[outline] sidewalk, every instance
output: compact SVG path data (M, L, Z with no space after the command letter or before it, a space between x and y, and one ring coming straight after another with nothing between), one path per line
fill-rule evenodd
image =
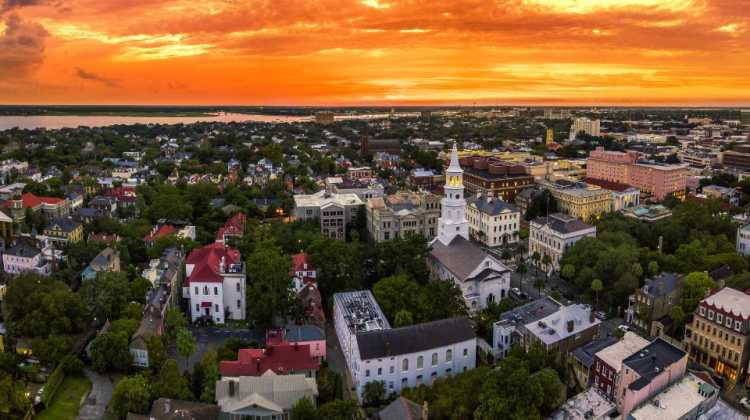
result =
M101 375L85 367L84 372L86 376L92 383L92 387L90 392L79 412L77 420L99 420L103 419L107 407L112 397L114 387L111 380L108 376Z

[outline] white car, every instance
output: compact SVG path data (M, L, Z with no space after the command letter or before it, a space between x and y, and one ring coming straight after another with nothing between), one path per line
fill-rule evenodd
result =
M519 288L515 287L511 289L511 292L517 296L521 296L521 290Z
M623 332L627 332L632 330L631 329L628 325L622 324L617 327L617 328Z
M744 408L748 410L750 410L750 397L743 397L740 401L740 405Z

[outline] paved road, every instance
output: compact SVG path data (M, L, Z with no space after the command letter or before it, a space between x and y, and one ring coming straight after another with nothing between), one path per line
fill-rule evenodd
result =
M113 388L113 384L111 380L108 376L99 374L87 368L83 371L92 384L92 388L84 404L81 408L78 415L77 420L99 420L103 419L107 406L112 398Z
M327 322L326 327L326 360L330 369L335 372L341 375L343 384L343 399L356 399L356 395L352 390L352 384L351 377L347 368L345 359L338 341L335 330L331 324Z

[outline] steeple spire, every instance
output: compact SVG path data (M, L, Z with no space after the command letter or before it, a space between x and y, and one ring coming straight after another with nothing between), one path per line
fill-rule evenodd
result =
M438 240L447 246L455 237L460 236L468 240L468 222L466 218L466 202L464 198L463 171L460 166L456 143L453 144L450 164L445 173L446 182L444 189L444 197L441 202L441 216L438 222Z
M453 172L460 171L462 172L459 161L458 156L457 148L457 144L458 143L454 142L452 148L450 164L448 170L449 171Z

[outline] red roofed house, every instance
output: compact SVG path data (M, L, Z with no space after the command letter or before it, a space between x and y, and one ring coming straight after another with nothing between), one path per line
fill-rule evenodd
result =
M292 256L292 262L290 270L290 275L292 278L293 287L304 307L307 321L322 328L325 326L325 316L322 306L322 300L316 280L316 270L309 261L309 256L302 252Z
M157 239L164 238L175 234L178 238L195 240L196 232L195 226L188 225L180 228L168 223L159 223L154 226L149 234L143 238L146 246L152 246Z
M319 359L311 355L310 346L305 344L283 342L260 349L240 349L238 353L238 360L232 361L221 361L219 367L220 374L224 377L259 376L270 370L279 375L298 374L303 374L307 377L314 378L320 366Z
M135 188L121 186L112 188L104 193L104 196L114 198L117 202L119 206L124 207L135 205L137 200L137 194Z
M190 313L192 322L202 319L211 321L217 324L223 324L226 319L237 320L244 320L246 311L245 297L246 283L246 275L240 252L219 243L214 243L192 251L186 259L186 278L182 296L190 300Z
M217 231L216 242L221 243L226 243L232 237L240 238L244 235L246 227L246 215L243 213L237 213L227 221L225 225Z
M43 215L49 219L52 219L68 215L68 207L65 199L56 197L51 197L37 196L30 192L22 194L20 198L11 199L4 202L3 206L10 210L12 219L17 222L21 222L25 219L26 209L34 211L42 211Z

